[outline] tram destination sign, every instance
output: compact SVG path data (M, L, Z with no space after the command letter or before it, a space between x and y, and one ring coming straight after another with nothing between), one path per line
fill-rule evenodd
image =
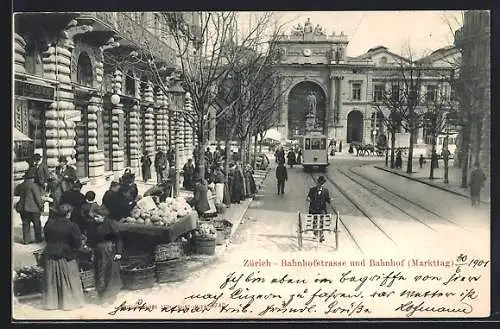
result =
M54 101L54 87L42 85L20 80L15 80L15 95L26 98L35 100L48 101Z

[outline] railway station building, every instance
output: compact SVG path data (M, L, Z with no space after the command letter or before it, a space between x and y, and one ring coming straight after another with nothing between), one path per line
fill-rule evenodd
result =
M356 142L375 145L382 139L387 141L389 135L386 131L374 102L379 101L382 93L393 88L387 77L405 65L413 65L418 62L427 66L429 75L423 77L421 94L430 96L445 95L451 98L451 88L449 83L443 80L441 71L453 68L460 53L455 47L447 47L436 50L429 55L414 61L394 53L384 46L377 46L370 49L365 53L356 57L346 56L346 49L350 40L343 32L327 34L321 26L313 24L308 19L303 26L300 24L289 33L281 36L275 44L281 55L281 60L277 65L282 78L280 89L283 96L279 105L279 130L286 139L293 139L304 134L307 96L312 92L316 99L316 118L323 132L331 139L345 143ZM417 145L426 145L426 132L422 127L414 137ZM388 109L383 115L389 115Z

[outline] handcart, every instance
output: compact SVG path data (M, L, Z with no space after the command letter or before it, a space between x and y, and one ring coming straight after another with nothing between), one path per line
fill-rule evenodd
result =
M338 248L338 228L339 214L336 209L332 208L334 213L324 214L309 214L298 212L298 241L299 249L302 249L303 241L303 233L310 232L333 232L335 236L335 250L339 249Z

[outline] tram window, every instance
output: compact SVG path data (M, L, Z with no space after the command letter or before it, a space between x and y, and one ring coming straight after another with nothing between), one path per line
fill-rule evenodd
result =
M321 139L317 138L313 138L315 139L312 139L312 145L311 149L313 150L317 150L321 149Z
M438 143L436 144L441 145L443 144L443 138L441 137L438 138Z
M308 139L307 137L305 140L305 149L308 150L311 148L310 141L309 137Z
M326 149L326 139L322 138L324 139L321 139L321 149L324 150Z
M449 137L449 141L448 144L450 145L454 145L455 143L455 139L451 137L450 139Z

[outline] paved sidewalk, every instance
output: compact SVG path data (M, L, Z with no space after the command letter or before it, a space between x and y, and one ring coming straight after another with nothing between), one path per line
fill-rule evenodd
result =
M218 217L228 220L233 224L230 238L226 240L225 244L220 246L216 246L216 252L214 256L206 255L193 255L186 257L187 263L187 272L191 274L196 271L213 263L222 255L231 244L231 238L237 230L240 224L245 221L244 216L253 200L253 198L249 198L238 204L231 204L231 206L226 208L222 214ZM46 243L25 245L21 243L21 221L18 213L13 210L13 237L12 268L14 269L25 265L30 266L35 264L35 260L33 252L44 247ZM267 171L264 175L261 171L256 179L256 185L260 188L269 175ZM31 300L41 298L40 294L19 297L17 300ZM145 184L138 181L139 194L142 194L151 184ZM93 188L97 195L103 194L107 188L107 186L97 189ZM46 216L42 220L42 226L46 221ZM95 200L101 200L97 196Z
M469 188L464 188L460 187L461 183L461 169L453 166L449 167L448 177L449 183L447 184L444 183L444 166L441 161L439 164L439 168L434 169L434 179L429 179L430 169L429 160L421 169L417 161L413 165L413 171L410 175L406 173L406 166L403 162L403 169L391 169L382 165L375 165L375 168L396 174L403 177L449 192L466 198L470 198L470 193ZM485 185L481 191L481 202L489 204L491 200L490 178L488 176Z

